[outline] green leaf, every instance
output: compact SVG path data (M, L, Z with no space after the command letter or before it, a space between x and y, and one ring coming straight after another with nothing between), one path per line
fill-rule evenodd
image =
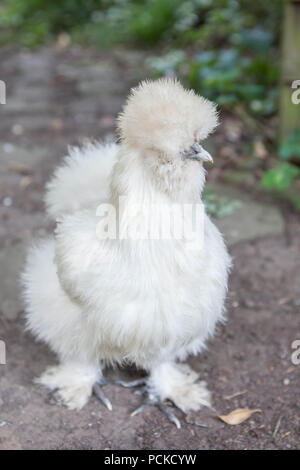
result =
M279 156L281 160L286 161L294 157L300 159L300 129L296 129L281 145L279 151Z
M274 189L279 190L283 190L288 188L297 177L300 173L299 169L293 165L286 163L279 163L275 168L268 171L263 175L262 182L263 186L267 189L272 190Z

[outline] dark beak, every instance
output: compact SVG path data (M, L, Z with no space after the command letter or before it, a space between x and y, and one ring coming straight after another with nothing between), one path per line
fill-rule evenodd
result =
M213 163L213 159L211 155L197 142L195 142L190 148L188 151L182 153L183 156L190 159L200 161L207 161Z

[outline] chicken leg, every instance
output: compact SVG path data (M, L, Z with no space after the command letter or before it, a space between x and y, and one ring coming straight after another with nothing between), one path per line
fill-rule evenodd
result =
M147 384L147 378L143 378L128 382L119 380L115 383L126 388L129 388L138 386L143 385L143 387L135 392L136 394L141 395L147 395L146 401L140 406L132 412L130 416L133 417L141 413L146 409L151 406L157 406L159 409L167 418L171 423L175 424L178 429L181 429L181 424L178 418L172 413L168 409L162 402L157 395L153 394L150 388Z
M131 382L126 382L119 380L117 384L127 387L132 387L144 385L141 389L135 392L141 395L146 395L147 399L143 404L131 413L131 416L135 416L143 411L150 406L154 405L158 407L171 423L175 424L178 429L181 427L180 421L165 405L165 401L169 400L178 408L185 413L191 410L197 411L203 406L211 407L211 395L206 386L204 381L197 382L199 375L186 364L163 363L152 370L148 378L139 379Z

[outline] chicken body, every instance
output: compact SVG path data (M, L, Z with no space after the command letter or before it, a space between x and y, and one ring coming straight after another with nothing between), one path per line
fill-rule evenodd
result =
M60 399L70 408L80 409L88 400L95 382L100 381L105 364L120 363L133 363L149 372L148 389L161 400L168 398L184 411L197 410L204 404L210 404L210 394L203 383L197 381L198 375L186 365L177 364L191 354L196 354L202 350L208 337L213 334L216 323L222 320L230 260L221 235L204 212L202 230L192 241L184 237L167 239L130 236L120 238L120 232L128 234L133 227L143 227L150 216L153 206L160 211L175 204L201 205L201 194L205 179L205 171L201 163L180 158L171 157L173 150L161 152L149 145L144 148L124 137L121 144L93 144L80 151L73 151L48 185L46 199L48 214L58 222L55 236L40 242L29 254L24 276L28 326L37 337L45 341L58 355L61 364L47 370L38 380L51 389L58 389ZM99 224L107 210L118 236L99 237ZM176 83L161 82L165 101L165 87L175 87L178 93L188 93ZM124 119L130 119L130 113L125 110ZM162 141L153 131L153 138ZM141 135L135 127L136 135Z

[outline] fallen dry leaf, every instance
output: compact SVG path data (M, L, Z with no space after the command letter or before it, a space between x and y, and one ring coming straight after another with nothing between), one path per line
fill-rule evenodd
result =
M217 415L217 417L226 423L230 425L236 425L241 423L248 419L252 414L257 412L261 412L261 409L251 409L253 410L246 408L238 408L226 415Z

